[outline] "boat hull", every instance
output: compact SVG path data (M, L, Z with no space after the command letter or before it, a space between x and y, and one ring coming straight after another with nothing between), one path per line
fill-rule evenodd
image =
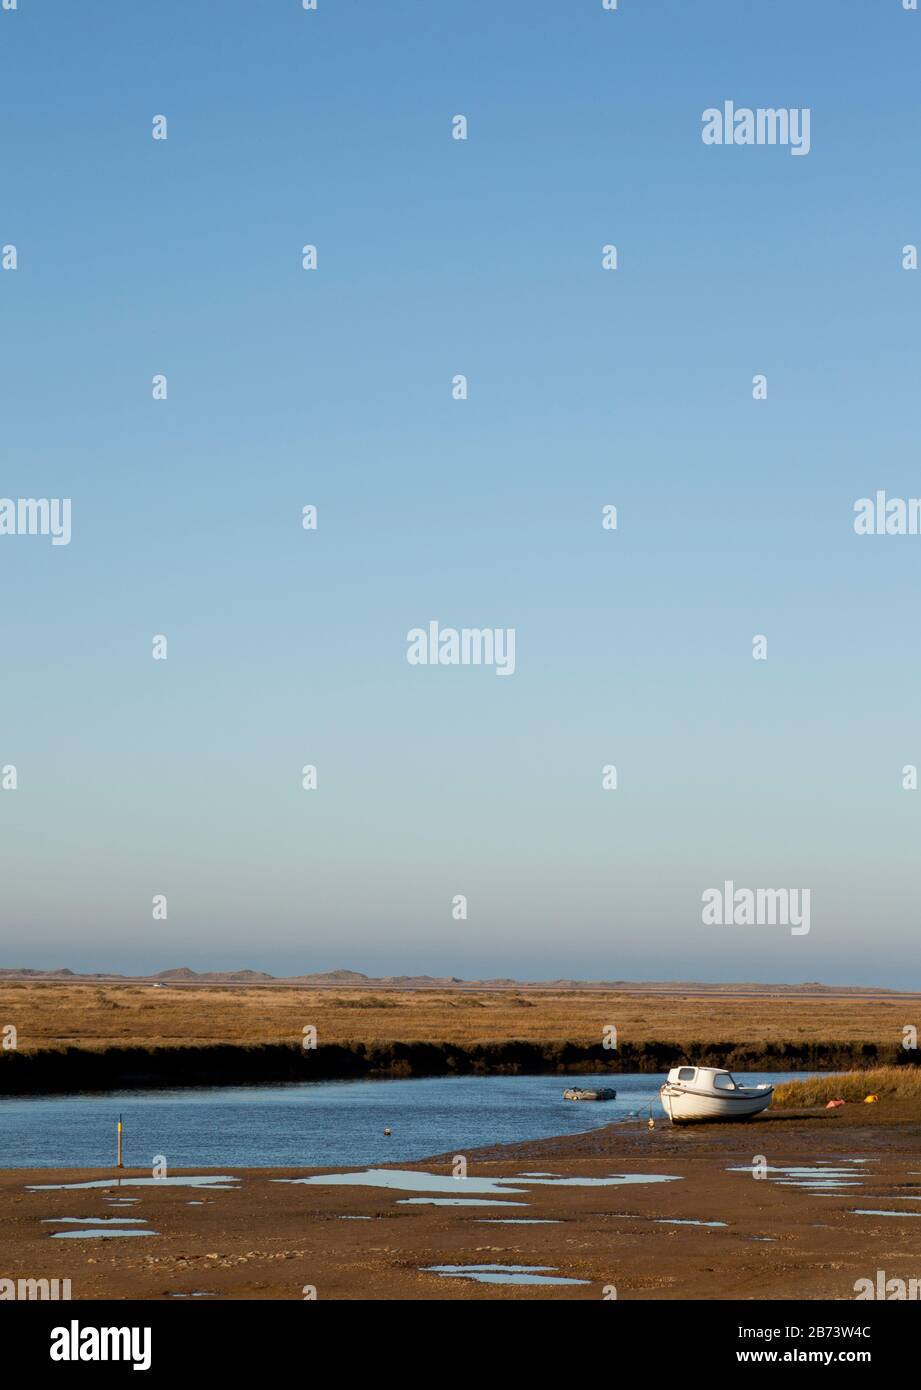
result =
M580 1088L569 1088L563 1092L563 1099L571 1101L593 1101L597 1102L610 1101L616 1099L616 1090L609 1088L600 1088L592 1090Z
M721 1095L688 1089L670 1084L661 1086L660 1096L664 1109L673 1123L690 1123L747 1119L762 1112L771 1104L773 1087L732 1094Z

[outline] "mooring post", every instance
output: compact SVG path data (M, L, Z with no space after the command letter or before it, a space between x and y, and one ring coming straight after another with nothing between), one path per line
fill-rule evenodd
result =
M117 1125L117 1161L116 1166L119 1170L123 1167L122 1156L122 1116L119 1114Z

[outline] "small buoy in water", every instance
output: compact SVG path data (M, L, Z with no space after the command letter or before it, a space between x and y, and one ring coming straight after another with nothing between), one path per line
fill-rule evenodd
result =
M649 1129L654 1129L655 1125L654 1117L650 1116L647 1123Z
M878 1101L878 1096L870 1094L865 1097L864 1104L875 1103Z
M391 1134L391 1128L387 1127L385 1127L383 1132L385 1136L390 1136Z

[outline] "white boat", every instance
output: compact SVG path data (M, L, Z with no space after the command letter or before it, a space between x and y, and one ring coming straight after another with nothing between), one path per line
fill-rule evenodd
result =
M683 1066L670 1070L666 1082L659 1091L662 1104L672 1123L719 1121L750 1118L768 1107L772 1098L773 1086L766 1084L750 1087L739 1085L727 1070L708 1067Z

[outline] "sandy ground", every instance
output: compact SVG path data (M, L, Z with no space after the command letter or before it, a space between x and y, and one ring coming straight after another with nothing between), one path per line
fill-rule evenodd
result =
M165 1298L202 1292L213 1298L301 1300L308 1285L323 1299L602 1299L615 1287L618 1299L852 1299L857 1278L921 1278L921 1199L921 1123L849 1108L835 1115L771 1115L752 1122L678 1129L624 1123L586 1134L468 1153L468 1179L542 1172L573 1178L665 1174L680 1181L617 1186L527 1185L524 1192L480 1195L455 1178L447 1195L526 1206L431 1206L401 1202L420 1193L373 1188L293 1184L273 1179L340 1170L223 1169L234 1177L233 1190L208 1190L161 1184L121 1188L113 1171L5 1170L0 1175L0 1278L70 1278L73 1299ZM555 1287L482 1285L423 1271L428 1264L552 1265L561 1275L589 1282ZM753 1177L749 1167L759 1154L775 1167L830 1163L853 1169L853 1186L816 1191ZM48 1218L139 1217L157 1234L135 1239L55 1239L51 1233L69 1228ZM27 1185L100 1179L109 1180L104 1188L75 1191L27 1191ZM404 1167L451 1175L451 1154ZM553 1221L546 1225L491 1225L498 1217ZM852 1215L856 1206L900 1212L886 1217ZM686 1221L727 1222L723 1227L675 1224ZM132 1206L113 1205L118 1196L139 1199ZM151 1174L127 1169L122 1178Z

